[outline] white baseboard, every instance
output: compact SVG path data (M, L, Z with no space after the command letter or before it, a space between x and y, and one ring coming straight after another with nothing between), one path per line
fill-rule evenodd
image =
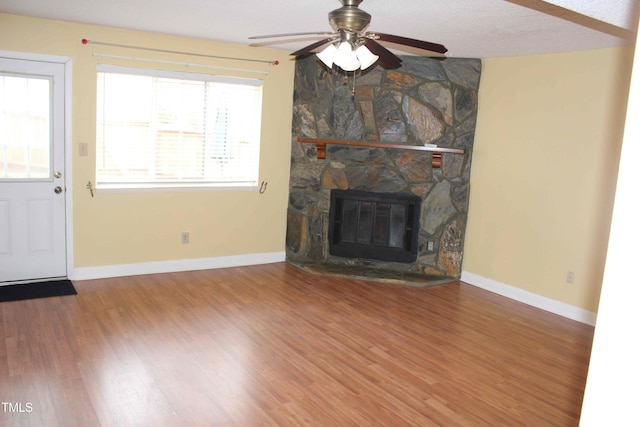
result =
M559 301L555 300L500 282L471 273L463 271L460 280L471 285L481 288L506 297L576 321L590 325L595 326L596 320L596 313L591 312Z
M280 262L285 261L285 252L272 252L270 253L263 253L209 258L174 260L140 263L75 268L69 275L69 279L74 280L86 280L125 276L198 270L222 268L264 264Z

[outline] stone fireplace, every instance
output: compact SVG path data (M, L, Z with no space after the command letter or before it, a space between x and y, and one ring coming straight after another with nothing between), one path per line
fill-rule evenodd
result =
M296 61L290 190L287 224L287 261L297 264L321 264L459 278L461 272L463 246L467 217L470 171L477 111L477 96L481 66L480 60L448 58L443 60L405 55L401 68L386 70L377 66L357 76L325 68L313 55ZM419 200L415 246L415 254L403 261L371 256L366 250L353 257L332 249L332 240L335 236L335 224L331 222L332 191L352 190L380 195L392 193L403 199ZM388 148L326 144L326 159L319 159L316 145L298 142L298 137L337 140L383 142L392 145ZM395 148L395 144L418 146L435 144L439 147L464 149L464 153L441 153L441 162L434 162L434 152Z

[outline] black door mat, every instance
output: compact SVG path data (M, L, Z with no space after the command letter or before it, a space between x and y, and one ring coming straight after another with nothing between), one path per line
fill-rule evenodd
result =
M75 295L78 293L69 279L61 280L38 282L23 284L19 284L0 286L0 302L14 301L19 300L70 295Z

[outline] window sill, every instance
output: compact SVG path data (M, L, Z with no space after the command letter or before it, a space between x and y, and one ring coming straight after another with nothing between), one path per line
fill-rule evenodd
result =
M141 184L98 184L96 187L96 192L105 194L144 193L158 193L181 192L246 192L257 191L259 187L255 184L241 184L237 183L231 184L213 184L209 183L205 184Z

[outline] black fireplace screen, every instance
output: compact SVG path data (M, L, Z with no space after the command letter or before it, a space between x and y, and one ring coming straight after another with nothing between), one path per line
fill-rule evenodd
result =
M420 206L421 200L418 196L404 193L380 193L351 190L331 190L331 197L329 231L329 251L331 255L353 258L370 258L384 261L405 262L415 262L417 255Z

